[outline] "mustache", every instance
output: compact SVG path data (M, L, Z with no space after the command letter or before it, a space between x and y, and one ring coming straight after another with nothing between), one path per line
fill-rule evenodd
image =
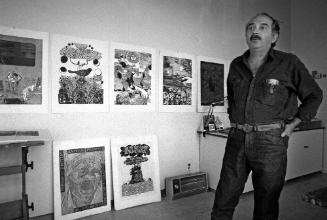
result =
M261 40L262 39L259 35L255 34L253 34L252 36L251 34L250 40L258 39Z

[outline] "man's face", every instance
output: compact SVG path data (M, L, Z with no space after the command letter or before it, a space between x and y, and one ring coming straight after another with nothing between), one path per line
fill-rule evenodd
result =
M259 15L250 20L246 27L246 39L248 46L250 50L269 50L273 42L276 42L278 36L277 33L273 32L272 29L272 20L268 17L263 15Z

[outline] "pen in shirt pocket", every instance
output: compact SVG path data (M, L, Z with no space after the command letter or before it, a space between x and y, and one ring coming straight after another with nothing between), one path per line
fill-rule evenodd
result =
M275 79L266 79L266 83L268 84L269 88L269 93L272 94L273 94L276 87L277 86L279 85L279 80Z

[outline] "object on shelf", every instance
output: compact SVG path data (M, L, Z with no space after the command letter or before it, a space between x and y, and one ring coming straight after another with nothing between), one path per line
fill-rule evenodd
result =
M320 120L311 120L313 121L305 122L301 122L296 128L296 130L305 130L314 129L321 128L322 126L322 121Z
M203 126L201 126L204 131L213 131L220 130L224 129L223 124L219 117L220 116L215 116L213 113L213 109L215 105L216 107L216 103L212 103L208 111L207 115L204 115L202 121Z
M36 146L40 146L45 144L45 141L50 141L51 139L50 133L46 130L30 131L9 131L0 131L0 148L19 147L21 148L21 152L22 160L21 164L17 165L4 167L0 167L0 176L17 174L21 174L22 184L22 198L19 200L6 202L0 204L0 219L20 219L29 220L29 209L34 210L34 205L33 201L29 206L28 196L26 192L26 173L28 170L28 168L33 169L34 165L33 161L29 162L27 160L27 156L29 147Z

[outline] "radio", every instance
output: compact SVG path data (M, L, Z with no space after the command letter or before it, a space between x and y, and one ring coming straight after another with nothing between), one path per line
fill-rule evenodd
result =
M195 172L197 173L192 173L178 176L170 177L166 178L165 182L166 186L166 197L170 199L176 199L191 195L192 195L204 192L208 190L207 176L205 172Z

